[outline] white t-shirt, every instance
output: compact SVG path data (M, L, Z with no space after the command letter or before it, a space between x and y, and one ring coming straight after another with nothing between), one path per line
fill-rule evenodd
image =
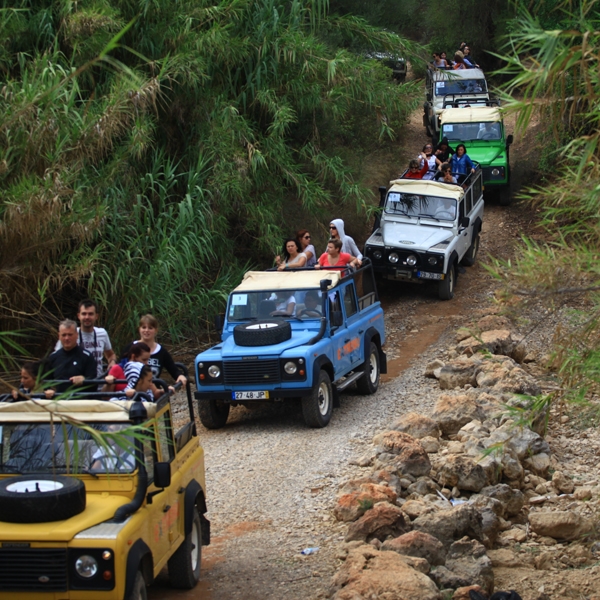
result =
M104 371L102 362L105 351L113 349L107 332L104 328L94 327L94 332L83 332L78 326L78 345L89 352L95 358L97 365L97 377L100 378ZM59 340L55 346L55 351L63 347Z

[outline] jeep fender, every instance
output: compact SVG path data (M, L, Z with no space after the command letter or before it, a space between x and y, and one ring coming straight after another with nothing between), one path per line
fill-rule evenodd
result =
M481 217L476 217L478 218L474 221L473 228L473 235L475 235L481 232L482 226L482 222Z
M332 382L334 381L334 368L329 358L324 355L320 355L313 363L312 388L314 389L317 384L320 371L325 370L328 374ZM333 407L340 407L339 396L336 386L332 384L333 398Z
M138 571L142 571L146 585L152 584L153 578L153 557L150 549L142 539L138 539L131 547L128 553L126 567L125 590L124 598L129 598L133 592L134 585L136 577Z
M387 373L387 359L386 355L382 350L380 333L376 328L372 327L365 332L363 339L363 352L364 360L366 360L369 353L371 340L375 343L379 351L380 367L380 373L385 374Z
M204 494L201 486L196 480L192 480L185 489L184 498L184 535L186 536L190 534L192 530L194 515L194 508L197 507L200 515L201 523L202 545L210 545L210 523L204 515L207 510Z
M448 260L446 269L445 270L446 275L451 265L456 264L458 264L459 258L457 253L454 249ZM454 276L458 277L458 269Z

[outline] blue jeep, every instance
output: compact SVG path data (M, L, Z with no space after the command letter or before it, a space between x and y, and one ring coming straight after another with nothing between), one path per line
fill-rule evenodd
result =
M231 405L249 405L259 402L281 401L286 398L301 398L304 420L309 427L324 427L329 423L334 405L339 405L338 393L355 382L361 394L374 394L378 388L380 373L386 373L386 356L382 349L385 339L383 312L378 296L371 264L366 260L365 265L356 271L303 269L282 271L248 272L239 286L230 294L222 334L222 342L197 356L195 362L197 389L196 393L201 421L206 428L215 429L225 426Z

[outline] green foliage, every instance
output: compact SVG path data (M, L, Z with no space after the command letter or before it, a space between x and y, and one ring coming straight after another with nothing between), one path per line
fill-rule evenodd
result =
M348 47L407 47L405 40L352 17L328 16L328 0L222 0L158 0L138 2L95 0L84 3L21 0L0 11L0 61L6 80L0 91L0 187L0 319L5 326L51 331L62 311L72 314L75 301L85 295L96 296L107 309L103 321L117 342L132 338L138 315L151 309L174 336L192 336L202 329L249 264L263 263L287 232L290 205L306 218L317 218L330 206L364 212L370 194L357 180L351 166L335 152L341 138L357 115L370 124L373 140L393 137L415 102L416 87L393 85L388 71Z

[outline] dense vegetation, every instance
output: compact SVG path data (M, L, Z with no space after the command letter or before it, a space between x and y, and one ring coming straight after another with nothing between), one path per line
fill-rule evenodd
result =
M130 338L140 313L152 310L174 335L197 332L222 305L223 297L247 265L271 257L290 227L290 212L315 220L328 205L364 211L370 197L336 150L359 119L368 124L372 139L394 136L420 91L416 86L394 86L387 68L347 48L397 49L415 53L406 41L354 17L329 16L327 0L93 0L83 3L50 0L4 2L0 11L0 67L4 76L0 91L0 328L33 330L37 338L55 328L60 314L74 315L76 300L90 294L106 308L103 320L117 338Z

